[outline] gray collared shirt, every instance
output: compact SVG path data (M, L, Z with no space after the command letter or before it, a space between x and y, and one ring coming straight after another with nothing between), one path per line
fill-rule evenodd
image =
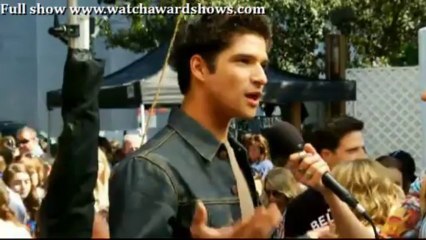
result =
M208 211L208 224L213 227L222 227L230 224L241 217L238 197L233 190L235 181L229 161L219 159L218 154L221 145L209 131L205 129L197 122L182 111L178 109L171 112L167 126L145 144L140 150L118 164L113 171L110 183L110 213L109 217L111 237L136 237L140 238L153 237L190 237L189 228L191 223L196 199L202 200ZM250 167L245 149L237 142L230 137L230 142L234 149L238 162L249 184L255 206L259 203Z

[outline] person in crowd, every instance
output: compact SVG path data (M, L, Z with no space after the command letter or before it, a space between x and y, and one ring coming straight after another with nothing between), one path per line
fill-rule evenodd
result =
M382 228L380 232L380 235L385 238L426 238L426 222L425 218L426 206L426 176L422 175L415 180L411 185L407 195L400 205L392 210ZM374 236L367 228L353 218L345 220L348 216L348 213L339 215L344 222L340 231L342 236L353 238L373 238Z
M41 157L45 154L44 153L39 144L39 142L37 136L37 132L33 129L29 127L23 127L22 129L18 130L17 135L17 145L19 149L20 153L20 155L25 155L30 154L30 156L35 157Z
M44 155L47 155L49 151L49 139L46 133L42 132L40 132L40 134L38 136L38 144L40 148L43 152Z
M318 153L327 163L331 169L339 163L346 161L352 161L358 159L367 158L364 144L364 140L362 132L364 125L362 121L348 116L333 118L323 128L316 131L311 135L311 139L305 139L306 142L310 142L318 152ZM300 195L288 206L286 215L285 226L287 237L296 237L302 235L311 230L323 227L329 223L322 219L332 219L328 205L321 194L313 189L308 189Z
M20 151L19 150L16 146L16 142L14 138L11 136L5 136L0 139L0 154L8 152L7 154L11 156L11 158L14 158L20 155ZM10 158L8 157L6 158L8 158L7 160Z
M110 141L111 151L114 156L115 154L121 147L121 145L119 141L115 140L112 140Z
M30 233L26 226L19 221L10 207L10 203L9 192L7 187L0 178L0 238L11 239L28 239L32 238Z
M109 163L113 161L114 156L112 146L110 141L105 137L98 136L99 147L103 152L107 158Z
M394 183L394 173L377 162L369 159L359 159L361 160L340 163L333 168L332 174L336 180L352 194L366 210L371 219L380 232L389 215L393 209L401 204L405 196L402 190L402 188ZM366 221L363 217L356 213L355 213L360 221L367 227L370 227L370 223ZM324 219L324 221L330 221L330 219Z
M126 156L134 152L139 149L142 143L142 137L137 134L126 134L124 137L122 150L124 155Z
M44 181L42 185L45 190L47 190L48 182L49 177L51 172L52 166L54 162L54 159L52 158L47 158L42 162L44 171L43 175L45 176L44 179Z
M27 198L31 191L32 185L30 176L24 164L22 163L13 163L7 166L7 168L3 175L3 180L6 184L9 187L21 196L22 200L23 199Z
M268 142L262 135L258 134L253 134L247 141L247 145L249 157L251 163L251 167L255 175L257 175L262 179L264 179L268 172L274 167L270 159Z
M16 148L16 142L13 136L4 136L0 138L0 148L4 147L7 148L12 149Z
M389 215L380 232L380 235L385 238L426 238L426 220L425 216L426 208L426 176L423 174L414 181L411 185L408 193L400 206L394 208ZM351 238L374 238L375 234L358 219L354 217L354 215L346 205L342 203L332 194L325 193L323 188L322 190L325 197L330 205L330 206L336 226L336 230L340 237ZM298 174L296 169L301 166L297 164L297 154L293 155L294 173ZM313 169L315 173L320 175L327 170L325 168L318 172L318 168ZM309 184L318 186L318 179L313 179ZM421 95L422 101L426 101L426 90ZM304 180L299 174L298 178L302 181ZM306 165L307 160L305 159L303 161Z
M43 163L43 160L36 158L25 158L21 161L25 166L30 176L32 187L32 188L35 192L37 199L40 199L39 200L41 204L41 200L44 198L45 192L45 186L46 180L45 171Z
M114 165L118 162L126 158L126 157L140 148L142 143L142 137L137 134L130 134L128 133L124 136L122 148L120 150L116 151L115 158L113 165Z
M109 208L109 196L108 196L110 172L110 166L107 158L105 153L100 149L98 151L98 176L96 186L94 191L95 201L95 211L98 212L103 212L107 213Z
M397 159L391 156L387 155L382 155L384 156L380 156L375 160L385 167L390 171L396 180L396 184L398 184L403 190L405 194L407 194L409 189L406 190L407 180L404 180L403 173L401 167L400 161ZM410 188L409 187L411 183L408 183L408 188Z
M14 159L13 153L10 149L4 148L0 148L0 155L4 160L7 166L8 165L10 164L13 163Z
M277 204L279 211L285 216L286 211L288 204L303 191L291 172L287 169L281 167L277 167L269 171L265 178L264 183L263 197L266 205L273 203ZM273 234L273 238L285 238L284 218L283 216L283 220L279 226Z
M26 224L29 218L28 214L25 207L24 203L20 195L6 185L8 193L9 205L9 207L14 213L17 218L22 224ZM3 181L2 178L1 181Z
M340 163L332 170L332 174L336 180L354 196L366 210L371 217L375 225L380 229L384 224L392 209L401 204L405 196L400 186L395 181L394 174L376 161L369 159L359 159L361 160ZM357 217L367 226L370 224L360 216Z
M109 205L109 190L110 166L107 157L103 150L100 147L98 150L98 173L96 185L94 191L94 196L95 202L94 207L95 213L93 226L92 233L92 238L109 238L109 229L107 219L108 219Z
M264 209L260 204L251 170L244 147L228 134L229 122L234 118L253 118L259 105L262 90L267 81L264 68L268 60L267 54L271 37L271 27L266 16L260 15L224 15L210 14L193 18L179 30L178 37L172 51L171 64L177 72L179 86L184 98L181 107L173 110L170 114L167 126L151 139L135 154L117 164L112 174L110 184L110 212L109 217L111 237L130 237L134 238L159 237L197 238L270 237L273 230L281 221L282 215L274 203ZM227 148L229 158L223 161L217 157L220 148ZM240 187L237 194L231 189L238 183ZM231 224L239 220L244 215L244 221L231 226ZM234 180L238 175L238 182Z
M397 169L402 175L402 183L404 192L407 194L410 188L410 186L417 178L415 174L416 168L415 161L413 157L407 152L400 150L392 152L387 156L389 157L384 156L377 158L377 162L378 161L385 166L392 169Z
M29 216L29 218L26 224L29 226L32 234L35 234L36 228L37 215L41 204L41 201L37 194L36 190L33 186L30 175L24 163L14 163L9 165L3 175L3 180L7 186L20 195L23 201L25 207Z
M241 135L241 141L240 141L243 146L247 148L248 148L249 142L250 138L251 140L252 134L250 133L245 133Z

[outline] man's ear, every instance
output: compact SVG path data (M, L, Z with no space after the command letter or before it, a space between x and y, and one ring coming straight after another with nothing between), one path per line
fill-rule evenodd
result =
M192 56L190 60L190 69L195 78L200 81L204 81L205 79L205 75L208 74L208 70L207 65L203 58L199 55L198 54L193 56Z
M322 149L319 153L322 158L327 162L328 162L332 154L333 154L331 150L327 149Z

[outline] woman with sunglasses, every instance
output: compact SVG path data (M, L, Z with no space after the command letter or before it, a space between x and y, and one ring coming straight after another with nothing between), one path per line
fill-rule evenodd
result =
M283 214L283 220L285 215L286 209L289 203L297 196L303 191L300 186L290 171L281 167L277 167L268 172L265 178L262 198L266 205L273 203L277 204L278 208ZM284 219L283 221L273 234L273 238L284 238L285 234L284 227Z

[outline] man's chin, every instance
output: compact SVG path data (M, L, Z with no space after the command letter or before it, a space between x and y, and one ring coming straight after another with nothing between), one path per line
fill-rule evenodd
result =
M256 111L252 112L245 112L240 114L239 119L244 120L249 120L253 119L256 115Z

